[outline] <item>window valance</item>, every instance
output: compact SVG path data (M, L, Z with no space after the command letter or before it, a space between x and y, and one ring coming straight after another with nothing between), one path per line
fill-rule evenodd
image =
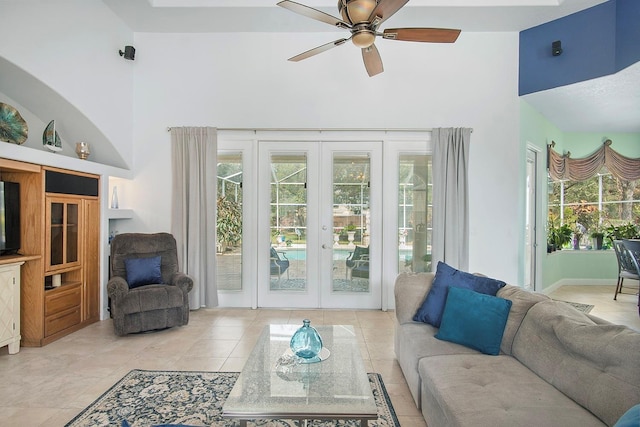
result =
M630 158L622 155L615 151L611 148L612 140L606 140L600 148L590 155L586 157L578 159L574 159L570 158L570 151L565 154L561 154L553 150L554 142L547 146L548 150L548 168L550 176L553 180L565 180L584 181L594 176L605 166L611 174L618 178L630 181L640 179L640 158Z

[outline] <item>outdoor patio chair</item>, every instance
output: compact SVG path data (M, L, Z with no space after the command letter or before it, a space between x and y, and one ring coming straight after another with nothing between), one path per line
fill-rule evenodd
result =
M280 281L282 275L286 272L287 276L287 279L289 279L289 274L288 270L290 263L286 256L284 252L280 251L276 251L272 246L270 249L270 274L273 276L278 276L278 281ZM281 254L282 258L278 255Z
M613 245L616 255L618 263L618 279L614 296L614 300L617 300L617 295L622 292L624 279L632 279L640 282L640 275L635 264L632 256L625 244L628 241L618 240L613 240ZM638 290L638 288L634 288L632 289Z
M346 279L351 281L353 277L369 279L369 247L356 246L353 252L350 252L346 262L347 271L346 272Z

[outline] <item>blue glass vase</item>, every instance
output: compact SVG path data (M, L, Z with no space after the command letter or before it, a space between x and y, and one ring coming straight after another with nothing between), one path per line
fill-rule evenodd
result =
M304 318L303 322L303 326L296 331L292 337L290 343L290 347L294 354L304 359L309 359L316 358L321 352L323 345L322 340L316 329L310 326L310 320Z

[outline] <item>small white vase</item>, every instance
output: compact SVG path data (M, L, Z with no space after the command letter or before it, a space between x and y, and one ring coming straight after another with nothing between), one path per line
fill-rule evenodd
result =
M112 194L111 203L111 209L117 209L119 208L118 203L117 186L114 186Z

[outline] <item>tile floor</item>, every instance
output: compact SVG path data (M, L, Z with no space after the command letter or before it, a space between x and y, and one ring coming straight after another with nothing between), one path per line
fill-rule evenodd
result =
M0 426L62 426L93 401L131 369L203 370L240 371L247 356L264 325L271 323L288 323L299 324L306 316L315 324L350 324L355 326L368 371L381 373L402 427L424 427L425 423L414 404L395 358L393 347L394 312L338 310L318 310L308 311L286 310L213 309L192 311L189 326L154 333L115 337L110 320L101 321L42 348L22 348L16 355L9 355L6 346L0 349ZM617 301L613 301L613 286L564 286L550 295L554 298L596 305L591 313L608 320L626 325L640 331L640 321L637 310L637 296L631 294L619 296Z

